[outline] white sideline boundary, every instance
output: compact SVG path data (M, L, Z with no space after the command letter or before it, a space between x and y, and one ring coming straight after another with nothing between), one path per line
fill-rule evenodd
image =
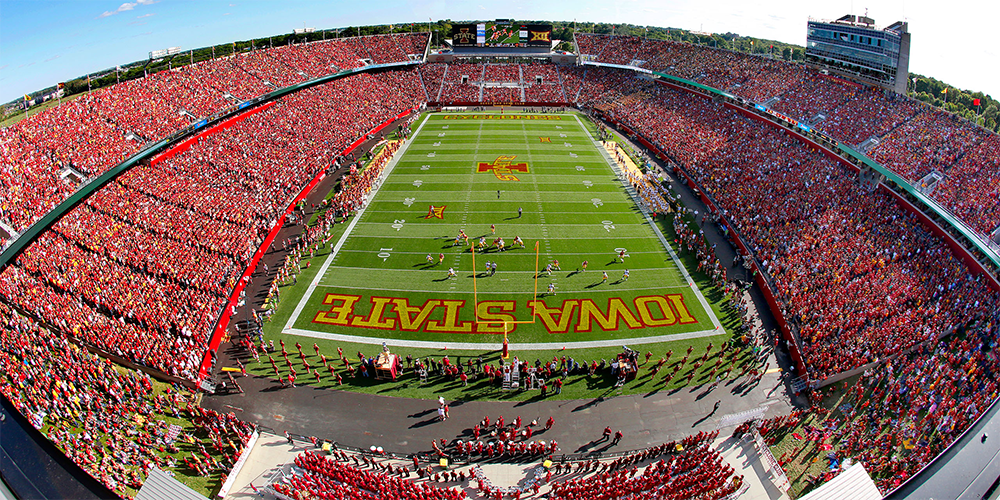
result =
M392 347L421 348L429 348L433 349L497 351L502 349L502 343L475 343L393 339L378 337L366 337L347 334L339 334L292 328L282 332L295 335L341 342L380 345L384 343ZM620 338L590 341L551 342L543 343L510 343L509 348L514 350L525 351L572 349L607 347L618 347L624 345L639 345L700 338L721 335L718 330L702 330L700 331L645 337Z
M620 169L617 163L599 141L591 136L591 140L611 167L613 171L618 177L626 191L640 210L652 230L664 247L694 293L700 304L706 312L716 330L721 334L725 331L716 315L685 267L681 262L665 237L650 217L648 208L643 204L637 193L627 181L626 177ZM580 126L587 130L577 114L573 114Z
M408 140L404 140L403 144L390 161L377 180L373 189L366 198L362 208L358 210L345 231L328 256L300 300L288 321L282 330L283 333L289 333L302 311L331 264L351 234L354 228L365 212L369 204L374 198L382 186L384 181L391 173L399 160L408 149L429 119L429 114Z

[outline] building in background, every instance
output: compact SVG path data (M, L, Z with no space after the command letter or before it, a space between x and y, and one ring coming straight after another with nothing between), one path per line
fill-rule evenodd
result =
M910 36L907 22L898 21L885 28L877 28L873 19L865 16L846 15L834 21L809 19L807 32L806 63L867 84L875 85L904 95L907 89Z

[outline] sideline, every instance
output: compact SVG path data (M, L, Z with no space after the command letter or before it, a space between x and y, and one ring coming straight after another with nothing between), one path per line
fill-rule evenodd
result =
M400 159L420 132L425 124L431 119L429 113L408 141L407 139L386 166L369 195L363 207L355 213L354 217L341 237L326 259L300 300L288 321L282 330L283 334L289 332L296 321L321 280L325 275L332 262L351 234L353 229L364 214L370 203L379 191L385 180L389 176Z
M395 347L442 349L497 351L502 350L502 343L441 342L437 341L393 339L378 337L367 337L348 334L339 334L292 328L284 330L282 333L343 342L379 345L384 343L388 346ZM619 338L595 341L556 342L534 343L509 343L509 350L530 351L614 347L631 344L637 345L659 343L716 336L723 334L716 330L702 330L698 331L646 337Z

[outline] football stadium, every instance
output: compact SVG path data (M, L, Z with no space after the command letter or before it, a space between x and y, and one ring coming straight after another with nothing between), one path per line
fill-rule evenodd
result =
M907 23L878 27L866 16L810 21L802 59L687 40L647 28L505 19L312 30L183 52L171 50L16 101L19 118L0 127L0 473L9 498L568 499L995 498L998 484L997 355L992 350L1000 333L1000 138L993 113L970 118L911 96Z

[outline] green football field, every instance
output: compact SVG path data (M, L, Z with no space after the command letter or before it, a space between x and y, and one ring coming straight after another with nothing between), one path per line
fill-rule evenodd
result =
M620 346L623 342L646 343L722 335L718 320L657 229L642 210L575 114L435 114L415 124L415 135L387 168L388 173L369 205L352 220L282 328L284 333L333 340L345 340L422 347L477 348L501 343L506 325L512 347L544 349L559 346ZM557 260L561 269L548 273L545 266ZM493 242L502 237L507 249L501 252ZM496 273L486 271L487 262L496 263ZM454 243L462 230L469 239ZM524 246L514 246L515 236L523 240ZM486 249L478 250L480 239L485 239Z

